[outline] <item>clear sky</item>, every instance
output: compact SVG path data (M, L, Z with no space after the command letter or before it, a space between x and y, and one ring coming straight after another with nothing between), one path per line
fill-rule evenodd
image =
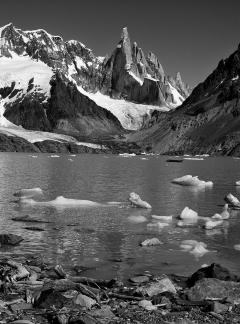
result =
M10 1L0 0L0 25L2 26L10 22L22 29L31 29L44 28L50 33L62 36L65 40L76 39L84 43L98 55L110 54L118 42L120 38L122 28L127 26L132 41L136 41L145 52L151 50L157 55L167 74L173 75L179 70L184 80L193 86L204 80L215 67L220 59L228 56L236 49L240 41L240 0L37 0L14 0Z

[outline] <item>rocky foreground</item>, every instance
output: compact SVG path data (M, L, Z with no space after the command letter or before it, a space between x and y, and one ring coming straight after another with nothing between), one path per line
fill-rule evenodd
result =
M226 269L217 264L203 267L189 277L182 277L175 275L154 275L148 272L144 272L133 277L124 283L116 279L108 280L100 280L83 276L81 268L74 268L67 273L60 265L51 265L46 263L43 256L30 255L19 257L0 257L0 323L15 323L22 324L45 323L67 324L122 323L160 323L178 324L203 323L240 323L240 276L234 275ZM21 242L22 238L16 235L6 234L0 234L1 245L15 245Z

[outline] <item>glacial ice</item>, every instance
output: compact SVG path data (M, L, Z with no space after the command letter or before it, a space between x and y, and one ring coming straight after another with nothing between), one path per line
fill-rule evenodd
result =
M211 187L213 186L213 182L212 181L208 181L200 180L197 175L193 177L192 175L185 175L185 176L178 178L173 179L172 182L172 183L177 184L184 186L196 186L207 187Z
M137 207L150 209L152 208L150 204L145 201L142 200L139 195L133 192L129 194L129 200L134 207Z

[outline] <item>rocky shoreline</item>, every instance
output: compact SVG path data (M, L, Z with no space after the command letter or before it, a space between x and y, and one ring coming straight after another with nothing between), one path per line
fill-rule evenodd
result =
M189 277L184 277L171 274L158 276L146 271L129 278L128 282L122 282L117 279L103 280L85 277L84 270L73 268L66 273L60 264L47 264L43 256L31 255L6 257L2 255L0 259L0 323L33 324L41 323L70 324L103 324L132 323L139 324L143 323L156 324L240 323L240 276L234 274L218 264L205 265ZM23 239L19 236L11 234L0 234L0 241L2 246L19 244Z

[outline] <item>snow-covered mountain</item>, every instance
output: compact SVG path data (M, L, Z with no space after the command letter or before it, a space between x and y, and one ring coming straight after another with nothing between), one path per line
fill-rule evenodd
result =
M20 126L28 130L44 131L68 134L77 137L81 136L87 138L100 136L121 134L126 130L139 130L153 109L167 111L181 105L189 93L189 89L183 82L179 73L173 78L166 75L157 57L152 52L146 56L136 43L131 44L127 29L123 30L121 39L110 57L96 57L92 51L80 42L75 40L65 41L59 36L54 36L42 29L30 31L24 31L9 24L0 29L0 127L7 127L14 128Z

